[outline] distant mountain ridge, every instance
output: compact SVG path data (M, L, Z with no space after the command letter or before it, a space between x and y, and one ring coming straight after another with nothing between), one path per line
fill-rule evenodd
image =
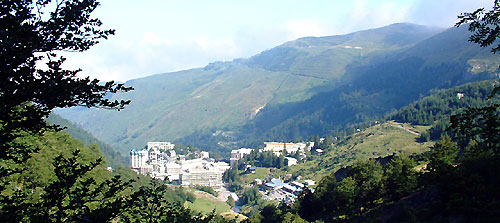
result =
M436 88L447 88L471 81L491 78L495 65L500 62L487 51L467 42L469 34L465 28L452 28L447 30L403 23L344 35L327 37L308 37L289 42L246 59L240 59L229 62L214 62L205 67L178 72L155 75L125 82L136 89L132 92L113 95L112 99L125 98L133 101L124 111L115 112L92 109L66 109L57 111L60 115L77 123L103 141L112 145L125 155L132 148L142 147L147 141L173 141L178 140L191 143L202 133L208 138L214 130L224 130L232 134L228 147L254 143L260 140L288 140L298 137L306 137L313 134L328 134L348 123L364 121L410 103ZM222 144L217 142L210 145L216 147ZM199 147L205 148L206 144Z
M405 23L397 23L385 27L361 31L345 35L341 35L321 37L306 37L293 41L288 42L284 44L258 54L248 59L245 64L251 67L260 67L274 71L284 71L302 75L333 80L339 79L345 72L345 67L350 64L369 60L372 55L383 54L388 51L392 51L409 47L439 32L444 31L442 28L429 27Z
M287 140L313 135L335 134L336 131L341 131L346 124L358 123L374 119L393 109L398 109L416 100L423 95L427 95L432 89L445 89L469 82L494 77L500 60L492 56L488 49L482 49L467 41L469 34L465 28L451 28L418 43L411 47L395 51L391 54L377 57L372 59L372 63L349 67L348 73L337 86L332 87L330 91L322 92L302 102L291 104L284 104L268 107L245 127L241 138L257 138L249 141L245 145L254 145L259 141L268 139ZM486 69L473 71L472 59L490 70Z

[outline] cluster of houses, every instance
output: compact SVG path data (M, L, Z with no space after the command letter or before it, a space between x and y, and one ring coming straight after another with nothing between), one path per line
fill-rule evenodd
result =
M259 149L259 152L270 151L277 156L291 154L301 152L302 159L306 159L305 150L310 151L314 146L314 142L289 143L277 142L264 142L265 146L263 149ZM250 154L254 150L247 148L243 148L236 150L232 150L231 153L230 164L231 166L242 158L246 155ZM297 159L292 157L285 157L288 166L297 165Z
M259 179L255 179L255 185L259 185L260 193L262 193L264 199L268 200L272 200L283 201L288 204L292 204L295 200L301 191L302 193L303 188L309 188L312 192L314 190L311 186L315 185L315 182L311 180L306 180L302 183L295 181L286 183L279 179L274 178L269 181L264 183Z
M139 150L134 149L130 153L130 168L140 174L147 175L157 179L170 181L183 186L192 186L196 185L212 187L215 191L220 191L224 185L222 179L223 174L235 163L246 155L251 153L254 149L243 148L231 151L230 164L223 162L217 162L209 156L209 152L198 152L194 159L186 159L186 156L176 154L175 149L175 144L168 142L148 142L146 148ZM315 184L311 181L304 184L295 181L290 183L285 183L278 179L272 179L263 183L260 179L256 179L255 184L259 185L260 190L265 199L285 201L293 203L294 199L304 186L310 186ZM300 143L264 142L265 147L258 150L259 152L270 151L277 156L294 154L301 152L302 159L305 159L305 151L314 148L314 142ZM297 159L290 157L285 157L289 166L297 164ZM256 167L249 167L255 169Z
M174 149L175 145L169 142L148 142L147 147L141 150L132 150L130 153L130 168L140 174L147 175L157 179L166 180L177 183L183 186L189 186L198 185L211 187L217 191L221 189L223 185L222 178L223 173L230 168L229 164L222 162L217 162L209 156L208 152L199 152L196 159L186 160L185 156L176 154Z
M255 179L254 185L258 185L260 193L262 194L264 199L282 201L289 204L293 203L298 195L303 189L305 187L312 187L316 183L311 180L306 180L302 183L295 181L286 183L279 179L273 178L267 180ZM305 151L311 151L314 147L314 142L289 143L279 142L264 142L265 147L256 151L261 152L270 151L277 156L285 155L286 162L288 166L297 165L297 159L291 157L287 157L286 155L295 154L300 151L301 159L305 159L306 155ZM245 156L250 154L255 149L245 148L234 150L231 151L230 165L232 166ZM255 168L250 165L246 165L245 170L250 173L255 172ZM313 152L320 155L323 151L321 149L317 149ZM315 189L310 188L311 191Z

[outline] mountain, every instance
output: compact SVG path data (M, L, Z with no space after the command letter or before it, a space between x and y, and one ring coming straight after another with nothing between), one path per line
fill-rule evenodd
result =
M244 63L252 67L260 67L268 70L289 72L294 74L322 78L330 80L339 80L346 72L347 66L365 62L369 62L371 58L377 55L385 55L390 52L411 46L443 30L439 28L422 26L412 24L398 23L381 28L366 30L344 35L321 37L307 37L286 43L282 45L263 52L249 59Z
M428 94L435 89L445 89L465 83L494 77L500 62L498 58L492 56L488 49L482 49L467 41L469 34L465 28L452 28L422 41L411 47L395 51L390 54L373 58L371 63L357 66L348 67L347 72L342 81L328 91L322 92L302 102L282 104L265 107L258 116L242 128L240 137L249 141L244 145L255 146L259 141L268 140L290 140L315 135L337 135L349 124L364 122L383 116L387 112L398 109Z
M324 154L304 163L289 167L285 171L277 172L277 176L289 174L317 180L339 169L350 166L355 161L373 158L381 158L396 154L410 155L429 152L435 143L426 139L426 135L434 131L436 135L434 139L438 140L449 126L450 116L463 112L465 108L473 107L477 108L500 103L500 98L487 99L494 87L499 84L494 80L488 80L461 85L448 89L433 92L428 96L424 97L389 114L378 122L371 122L369 127L360 129L334 142L333 146L324 149ZM445 122L444 127L438 132L433 129L441 122Z
M133 92L111 95L111 99L129 99L133 102L119 113L104 110L79 108L58 110L58 114L78 124L101 140L119 149L122 154L127 154L130 149L144 146L147 141L178 141L195 144L200 148L226 150L223 146L251 145L263 140L286 140L318 134L330 134L348 124L364 121L409 104L433 89L447 88L471 81L490 78L490 74L500 62L487 51L467 42L469 34L465 28L441 29L403 23L344 35L324 37L308 37L289 42L246 59L237 59L230 62L216 62L200 68L177 72L155 75L126 82L126 86L134 86ZM221 138L217 130L224 130Z

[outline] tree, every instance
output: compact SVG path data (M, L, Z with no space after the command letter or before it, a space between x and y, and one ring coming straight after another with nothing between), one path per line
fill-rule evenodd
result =
M384 176L384 172L382 167L379 163L374 160L367 160L363 161L356 161L352 167L349 171L349 176L356 182L359 189L359 194L356 202L363 203L373 203L374 199L380 197L379 195L384 193L384 186L383 182Z
M469 24L468 30L473 33L469 39L469 41L479 44L482 47L488 47L493 45L491 51L493 54L497 53L500 49L500 44L497 40L500 36L500 0L494 0L494 5L492 9L487 12L484 8L480 8L471 13L467 12L463 13L458 16L459 20L455 26L458 27L465 24ZM500 86L497 86L492 93L492 95L496 95L500 90Z
M90 16L99 4L98 0L34 0L30 1L20 0L4 0L0 7L0 160L11 160L20 164L28 158L31 152L36 151L36 147L24 147L15 143L14 139L20 136L24 132L29 132L33 134L40 134L49 128L44 120L54 108L60 108L76 106L97 107L112 109L122 109L130 101L111 101L106 98L106 94L132 90L132 88L111 81L100 85L98 79L80 78L76 76L81 70L69 70L61 68L66 58L57 55L61 51L71 51L80 52L88 49L110 35L114 34L114 30L100 30L101 21ZM9 175L9 170L1 169L0 176ZM46 64L46 68L39 68L42 61Z
M275 167L279 169L285 167L285 157L284 155L285 151L281 154L279 155L281 156L279 156L275 165Z
M389 163L386 168L387 181L386 186L387 186L388 196L395 200L396 200L414 191L417 186L417 172L413 168L417 165L411 158L404 156L398 156Z
M122 192L130 187L130 182L123 182L118 175L109 180L99 183L92 177L87 177L89 172L102 162L100 159L89 164L81 164L79 160L79 150L75 150L71 157L67 158L62 155L58 156L53 162L56 178L45 190L44 194L42 194L42 201L37 205L34 219L37 219L52 222L107 222L111 221L125 208L129 205L130 200L124 197L116 196L116 194Z
M229 206L234 207L236 204L232 196L230 195L229 195L226 202Z
M98 0L4 0L0 5L0 162L7 165L0 165L0 179L23 171L23 165L33 153L39 150L37 145L21 142L17 139L25 135L41 135L49 129L61 130L57 127L47 125L45 120L53 109L76 106L95 107L122 110L130 101L112 101L107 98L107 94L128 91L133 89L122 84L117 84L112 81L102 84L96 79L76 77L80 70L69 70L62 68L65 58L57 54L62 51L83 52L114 33L114 30L100 30L101 20L91 17L91 13L99 6ZM116 216L126 202L116 196L130 185L116 178L103 184L85 175L100 163L100 158L89 164L82 164L77 161L78 151L76 150L71 157L58 156L53 162L55 169L56 179L45 188L39 203L35 204L25 202L26 185L19 189L16 195L0 197L0 216L12 218L22 215L23 221L35 221L42 219L46 222L80 221L108 221ZM1 183L0 192L4 192L6 184Z
M436 144L432 152L429 163L428 162L427 168L432 172L439 174L447 171L454 163L459 151L456 143L452 141L450 137L445 134Z
M135 193L131 197L133 204L125 211L120 215L120 220L127 222L142 222L146 223L163 222L210 222L214 216L213 214L205 217L193 215L190 210L185 208L179 203L173 203L169 201L167 196L169 189L167 185L157 180L152 179L149 185L143 186Z
M469 30L473 33L469 39L471 42L478 43L482 47L487 47L493 44L500 36L500 24L498 20L500 16L500 0L494 0L494 5L492 9L487 12L484 8L480 8L471 13L463 13L458 16L459 20L456 24L457 28L458 27L464 24L469 24ZM500 49L500 43L491 49L492 53L497 53Z

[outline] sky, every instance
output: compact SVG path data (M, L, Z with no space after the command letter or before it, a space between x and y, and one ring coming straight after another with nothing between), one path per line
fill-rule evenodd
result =
M122 82L150 75L202 67L214 61L228 61L238 58L247 58L266 50L301 37L339 35L367 29L380 27L400 22L405 22L438 27L452 27L457 21L457 15L463 12L471 12L480 7L491 9L494 0L308 0L181 0L101 0L101 5L94 11L94 15L104 23L103 27L116 29L116 34L103 41L86 52L64 54L68 59L64 67L73 69L82 68L81 77L89 76L104 81L114 80Z

